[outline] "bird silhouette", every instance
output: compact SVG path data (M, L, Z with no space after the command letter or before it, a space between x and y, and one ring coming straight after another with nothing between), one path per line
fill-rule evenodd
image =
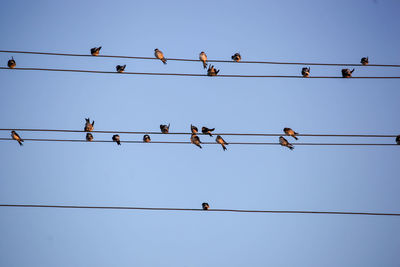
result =
M396 141L397 145L400 145L400 136L399 134L396 138Z
M102 47L100 46L101 47L97 47L91 48L91 49L90 51L92 56L98 56L100 51Z
M207 67L207 57L206 53L202 51L199 55L200 62L201 60L203 63L203 68L206 69Z
M363 57L362 59L361 57L361 62L360 63L365 66L366 65L370 64L369 63L369 58L367 57Z
M202 132L203 134L207 134L211 136L212 137L211 131L212 133L215 129L216 128L212 128L202 127Z
M152 141L151 140L150 136L146 134L146 135L143 136L143 142L144 142L148 143Z
M309 77L310 73L310 67L306 68L308 67L303 67L301 73L303 77Z
M291 136L297 140L299 139L295 136L299 134L290 128L284 128L283 131L284 131L286 135Z
M233 60L237 62L238 62L241 60L241 56L240 53L236 53L231 57L232 59Z
M124 72L124 71L126 67L126 65L117 65L116 67L116 71L120 73Z
M295 149L294 148L293 145L288 142L283 136L280 136L279 138L279 142L281 146L285 146L289 148L291 150Z
M8 64L7 62L8 67L12 69L16 67L16 62L13 58L12 56L12 59L8 60Z
M207 74L209 76L216 76L219 72L220 70L215 69L213 65L211 65L208 67Z
M85 132L89 132L93 131L94 127L94 120L91 124L90 122L90 118L85 118L86 121L84 129Z
M168 134L169 132L169 130L170 124L166 125L160 125L160 129L163 134Z
M154 54L156 58L161 60L164 64L167 64L167 61L164 56L162 51L161 51L157 48L153 51L155 51Z
M21 143L25 141L17 134L19 133L17 133L13 130L12 132L11 130L11 135L12 139L16 140L19 144L20 146L24 145Z
M191 143L199 147L200 148L202 148L200 139L196 134L192 134L191 137Z
M195 126L191 124L191 130L192 134L197 134L198 132L198 128Z
M120 140L120 136L117 134L116 134L112 136L112 140L118 144L116 145L121 145Z
M352 77L352 73L353 73L355 69L354 69L350 71L350 69L342 69L342 77L345 78L350 78Z
M222 147L224 151L227 150L226 146L224 145L229 145L219 134L216 138L216 142L220 144L221 144Z
M202 203L202 209L205 210L209 210L209 208L210 208L208 203Z
M88 142L93 141L94 138L92 134L91 133L87 133L86 136L86 141L90 141Z

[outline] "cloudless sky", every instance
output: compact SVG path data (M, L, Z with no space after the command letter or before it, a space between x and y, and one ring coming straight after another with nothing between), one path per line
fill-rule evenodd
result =
M319 147L297 146L294 151L278 146L228 146L227 152L215 145L204 145L202 151L193 145L143 144L27 142L21 148L16 142L2 141L0 145L0 203L22 204L92 205L200 208L202 202L208 202L212 208L384 212L399 212L399 148L395 147ZM344 1L5 1L0 4L0 49L88 54L91 47L102 46L101 54L152 56L155 48L161 49L167 57L196 58L204 50L210 59L228 59L236 52L241 52L243 60L298 61L341 63L359 63L361 57L368 56L371 64L400 64L400 3L394 0ZM281 132L284 127L290 127L301 133L372 134L399 134L400 93L398 80L234 78L140 76L0 70L0 128L83 129L85 116L95 119L95 130L158 131L161 123L171 123L170 132L189 132L190 125L214 127L220 132ZM394 217L326 215L246 214L191 212L72 210L20 208L0 208L0 266L10 267L39 266L144 266L255 266L340 266L400 266L400 218ZM116 64L127 64L126 71L155 72L205 73L200 62L168 62L87 57L61 57L0 53L0 65L4 66L13 55L19 67L71 68L114 71ZM221 74L268 74L299 75L302 66L215 63ZM353 76L400 76L400 70L395 68L357 67ZM301 142L395 142L392 138L384 140L299 137ZM23 138L85 138L83 133L20 133ZM339 76L342 67L311 66L311 74ZM188 140L188 136L153 135L152 140ZM122 140L141 140L142 136L120 134ZM248 140L277 143L276 136ZM94 134L95 139L111 139L111 134ZM228 143L247 139L225 136ZM201 134L201 141L215 140ZM10 132L0 132L0 137L9 137Z

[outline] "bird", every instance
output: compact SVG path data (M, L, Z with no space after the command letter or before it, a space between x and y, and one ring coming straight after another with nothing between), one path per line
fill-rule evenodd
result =
M203 50L199 55L200 62L201 61L203 62L203 66L205 70L207 67L207 56L205 52Z
M210 208L208 203L202 203L202 209L205 210L209 210L209 208Z
M303 67L301 73L303 77L309 77L310 73L310 67L306 68L308 67Z
M350 71L350 69L342 69L342 74L343 78L350 78L352 77L352 73L353 73L355 69L354 69Z
M146 134L146 135L143 136L143 142L144 142L148 143L152 141L151 140L150 136Z
M198 132L198 128L195 126L191 124L191 130L192 134L197 134Z
M286 135L291 136L297 140L299 139L295 136L299 134L290 128L284 128L283 131L284 131Z
M91 50L91 55L94 56L98 56L100 51L102 47L100 46L101 47L97 47L91 48L90 52Z
M219 72L220 70L215 69L213 65L211 65L208 67L207 74L209 76L216 76Z
M216 138L216 142L220 144L221 144L222 147L224 151L227 150L226 146L224 145L229 145L219 134Z
M361 62L360 63L365 66L366 65L370 64L369 63L369 61L368 57L363 57L362 59L361 57Z
M199 147L200 148L202 148L200 139L196 134L192 134L191 137L191 143Z
M113 135L112 140L118 144L119 145L121 145L120 141L120 137L117 133L116 135Z
M11 130L11 135L12 139L17 140L15 141L19 141L18 142L21 147L23 144L21 143L25 141L17 134L19 133L17 133L13 130L12 132Z
M126 67L126 65L117 65L116 67L116 71L120 73L124 72L124 71Z
M84 129L85 132L89 132L93 131L94 127L94 120L91 124L90 122L90 118L85 118L86 121Z
M396 141L397 145L400 145L400 136L399 134L396 138Z
M237 62L238 62L241 60L241 56L240 53L236 53L231 57L232 59L233 60Z
M211 132L215 130L215 128L208 128L203 126L202 128L202 132L203 134L207 134L211 136L212 138L212 136Z
M8 64L7 64L9 68L13 69L14 68L16 67L16 62L13 58L12 56L12 59L8 60Z
M88 142L93 141L94 138L92 134L91 133L87 133L86 136L86 141L90 141Z
M157 48L153 51L155 51L154 54L156 58L161 60L164 64L167 64L167 61L164 56L162 51L161 51Z
M288 142L282 135L281 137L280 135L279 140L281 146L285 146L287 147L291 150L295 149L294 148L293 145Z
M166 125L160 125L160 129L162 133L167 134L169 133L169 130L170 124Z

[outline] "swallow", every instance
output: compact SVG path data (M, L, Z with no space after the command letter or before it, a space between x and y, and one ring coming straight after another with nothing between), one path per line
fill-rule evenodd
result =
M229 145L219 134L216 138L216 142L222 145L222 147L224 151L227 150L226 146L224 145Z
M202 209L205 210L209 210L209 204L207 203L202 203Z
M120 73L124 72L124 71L126 67L126 65L117 65L116 67L116 71Z
M202 148L200 139L199 138L196 134L192 134L191 137L191 143L199 147L200 148Z
M369 61L368 57L363 57L362 59L361 57L361 62L360 63L365 66L366 65L370 64L369 63Z
M21 147L23 144L21 143L25 141L17 134L19 133L17 133L13 130L12 132L11 130L11 135L12 139L17 140L15 141L19 141L18 142Z
M284 128L283 131L284 131L286 135L291 136L297 140L299 139L295 136L299 134L290 128Z
M350 78L352 77L352 73L353 73L355 69L354 69L350 71L350 69L342 69L342 74L343 78Z
M202 51L199 55L200 62L201 60L203 63L203 68L206 69L207 67L207 57L206 53Z
M97 47L91 48L90 52L91 50L91 55L94 56L98 56L100 51L102 47L100 46L101 47Z
M239 62L241 60L241 56L240 53L236 53L231 57L233 61Z
M160 129L162 133L167 134L169 133L169 130L170 124L166 125L160 125Z
M151 140L150 136L146 134L146 135L143 136L143 142L147 143L151 142Z
M8 60L8 64L7 62L8 67L12 69L16 67L16 62L13 58L12 56L12 59Z
M308 67L303 67L301 73L303 77L309 77L310 73L310 67L306 68Z
M113 135L112 140L118 144L119 145L121 145L120 141L120 137L117 133L116 135Z
M215 69L213 65L211 65L208 67L207 74L209 76L216 76L219 72L220 70Z
M94 127L94 120L91 124L90 122L90 118L85 118L86 121L84 129L85 132L89 132L93 131Z
M161 51L157 48L153 51L155 51L154 54L156 58L161 60L164 64L167 64L167 61L164 56L162 51Z
M279 140L281 146L285 146L287 147L291 150L295 149L294 148L293 145L288 142L282 135L281 137L280 135Z
M191 130L192 134L197 134L198 133L198 129L195 125L194 127L191 123Z
M88 142L93 141L94 138L92 134L91 133L87 133L86 136L86 141L90 141Z
M209 134L207 135L212 136L211 132L212 132L216 129L214 128L208 128L204 126L201 128L201 132L204 134Z
M400 145L400 136L399 134L396 138L396 141L397 145Z

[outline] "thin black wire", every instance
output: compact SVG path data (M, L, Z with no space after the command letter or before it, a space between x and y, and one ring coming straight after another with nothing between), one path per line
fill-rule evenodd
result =
M264 213L287 214L305 214L346 215L362 215L385 216L400 216L400 213L388 213L366 212L356 212L334 211L303 211L295 210L297 211L287 210L249 210L227 209L213 209L205 210L201 209L185 208L162 208L156 207L152 208L148 207L139 207L117 206L88 206L66 205L46 205L24 204L0 204L0 207L7 207L30 208L50 208L73 209L91 209L114 210L141 210L164 211L181 211L204 212L226 212L249 213Z
M328 66L359 66L382 67L400 67L400 65L394 64L372 64L364 65L360 64L344 63L322 63L300 62L285 62L263 61L244 61L236 62L232 60L214 60L210 59L212 60L207 60L208 62L229 63L259 64L273 64L296 65L305 65ZM81 54L59 53L44 52L22 51L0 50L0 53L9 53L32 54L42 55L63 56L88 57L94 57L89 54ZM112 58L137 59L148 60L160 60L153 57L147 57L129 56L107 55L99 55L95 57ZM167 60L172 61L199 62L201 60L196 59L172 58L166 58Z
M176 76L199 77L206 77L209 75L203 74L199 74L177 73L155 73L133 72L124 72L120 73L115 71L107 71L85 70L66 69L34 68L17 68L11 69L7 67L0 67L0 69L7 70L21 70L42 71L65 72L87 73L106 74L131 75L141 75L164 76ZM357 77L345 78L337 76L312 76L305 78L303 76L289 75L235 75L228 75L220 74L216 76L210 76L213 77L236 78L291 78L312 79L400 79L400 76L369 76Z

